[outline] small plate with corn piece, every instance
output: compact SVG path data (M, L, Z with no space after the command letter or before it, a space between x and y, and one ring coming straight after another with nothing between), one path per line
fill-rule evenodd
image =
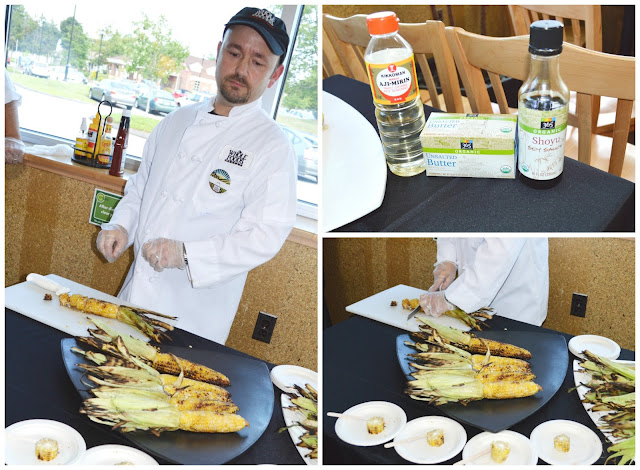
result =
M41 419L33 419L15 423L5 428L5 464L10 465L70 465L78 463L82 458L86 450L86 444L81 434L72 427L58 421Z
M573 337L569 342L568 347L571 353L584 360L583 351L588 350L593 353L611 360L615 360L619 357L621 350L620 346L617 343L610 339L602 336L594 335L581 335Z
M79 465L159 465L157 461L147 454L137 449L128 446L112 444L110 444L93 447L87 450Z
M469 459L466 465L536 465L538 461L538 454L531 442L527 437L519 433L508 430L497 433L483 432L470 439L464 448L462 455L463 460Z
M339 438L350 444L358 446L376 446L394 439L407 423L406 413L399 406L389 402L379 401L372 401L359 404L347 409L336 422L335 431Z
M282 391L286 393L295 392L294 384L304 388L307 384L311 384L312 387L317 388L318 375L315 371L295 365L278 365L271 370L270 375L271 381Z
M600 458L603 449L599 436L589 428L580 423L568 420L552 420L541 423L533 430L530 437L532 445L536 450L543 461L552 465L590 465L594 463Z
M457 422L449 418L438 416L425 416L410 421L394 439L394 448L403 459L419 464L433 464L447 461L462 451L467 441L467 435L465 429Z

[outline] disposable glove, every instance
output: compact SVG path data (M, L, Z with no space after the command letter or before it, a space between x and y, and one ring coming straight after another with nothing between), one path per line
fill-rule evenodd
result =
M128 231L123 227L116 224L112 224L110 225L105 225L103 229L99 232L97 239L97 248L109 263L113 263L116 259L120 257L127 247L128 241Z
M420 305L426 314L436 317L440 316L445 312L454 308L454 305L448 302L443 291L438 291L436 292L428 292L420 296L419 301Z
M457 268L454 262L448 261L444 261L437 264L433 272L434 279L434 283L429 289L430 292L433 292L441 290L445 290L455 280L456 276Z
M145 244L142 249L143 258L153 267L155 271L160 272L167 268L172 268L185 269L184 252L184 247L183 242L164 238L159 238L150 241Z
M5 137L5 163L11 164L15 164L20 163L23 161L25 145L22 141L14 138L9 137Z

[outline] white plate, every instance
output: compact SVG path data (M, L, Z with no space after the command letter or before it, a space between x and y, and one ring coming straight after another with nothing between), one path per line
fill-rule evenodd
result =
M590 374L583 371L579 364L580 361L574 359L573 363L574 381L576 386L576 390L579 396L580 400L584 399L585 395L588 391L588 387L580 386L580 384L589 382L591 378ZM590 403L582 403L589 416L598 427L602 425L600 418L610 413L606 411L594 412L592 409L594 405ZM624 438L614 437L611 433L600 430L609 441L614 444L625 439ZM616 360L615 362L623 364L627 366L635 368L635 361Z
M36 464L55 465L68 465L76 463L82 458L86 450L86 444L82 436L73 428L63 423L51 420L33 419L14 423L5 429L5 464L10 465L32 465ZM56 458L48 462L38 460L35 453L36 442L42 438L50 438L57 441L59 450Z
M599 459L602 453L602 445L600 439L597 434L587 427L577 422L566 420L552 420L541 423L532 432L530 438L532 445L538 453L540 458L548 464L557 465L591 465ZM554 437L560 434L566 434L570 439L570 450L566 453L555 449L553 441Z
M330 93L323 92L322 109L326 128L322 132L322 231L330 231L362 217L379 207L383 200L386 188L387 167L380 139L374 127L355 109Z
M339 417L334 428L339 438L348 443L358 446L375 446L389 441L395 438L405 425L407 421L406 413L398 406L392 403L380 401L373 401L364 403L351 407L342 414L355 416L368 419L374 417L383 417L385 424L384 430L378 434L370 434L367 429L367 421L363 419L344 417Z
M306 431L300 426L288 427L305 418L301 413L287 408L292 405L290 397L284 393L281 396L281 403L283 410L284 420L291 438L299 453L307 465L317 465L317 459L312 459L308 456L312 450L296 445L300 442L300 438Z
M613 360L617 359L620 353L620 346L615 342L605 337L594 335L582 335L573 337L569 342L568 345L570 352L579 357L584 358L582 354L584 350L589 350L590 352L602 357Z
M317 390L317 372L299 366L289 365L280 365L273 368L270 373L271 380L281 391L289 393L296 392L292 385L297 385L305 389L306 384L310 384L313 388Z
M490 450L492 442L498 440L507 442L510 446L510 452L507 458L501 465L536 465L538 460L538 456L537 452L533 447L529 439L523 435L512 431L507 430L497 433L483 432L470 439L464 449L462 455L463 459L470 458L486 450ZM469 465L497 465L491 457L490 453L488 453L470 462Z
M117 465L126 462L136 465L158 465L157 461L147 454L139 450L132 447L121 445L102 445L88 449L85 453L79 465Z
M410 462L421 464L430 464L439 463L451 459L463 449L467 441L467 434L463 427L457 422L449 418L437 416L427 416L411 420L395 438L394 443L420 436L420 440L415 440L394 446L399 455ZM426 434L435 429L442 429L444 433L444 442L442 446L436 447L429 445L426 438Z

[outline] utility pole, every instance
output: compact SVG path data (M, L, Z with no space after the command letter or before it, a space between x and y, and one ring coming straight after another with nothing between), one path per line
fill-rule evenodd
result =
M74 6L74 12L73 16L71 32L70 34L69 47L67 59L67 64L66 62L64 81L66 81L67 80L69 64L73 37L73 33L75 24L76 6L75 4Z
M98 80L98 76L100 64L101 52L102 42L104 33L101 32L100 39L99 47L99 51L98 58L96 66L96 74L95 78L96 82Z

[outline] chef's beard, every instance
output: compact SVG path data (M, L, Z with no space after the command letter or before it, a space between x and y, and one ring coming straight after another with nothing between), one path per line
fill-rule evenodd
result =
M230 76L225 79L222 84L219 91L220 93L227 102L233 104L244 104L248 102L251 94L251 90L244 78L237 75L233 75L235 76ZM232 80L244 85L245 89L244 94L242 89L237 89L226 83L228 80Z

